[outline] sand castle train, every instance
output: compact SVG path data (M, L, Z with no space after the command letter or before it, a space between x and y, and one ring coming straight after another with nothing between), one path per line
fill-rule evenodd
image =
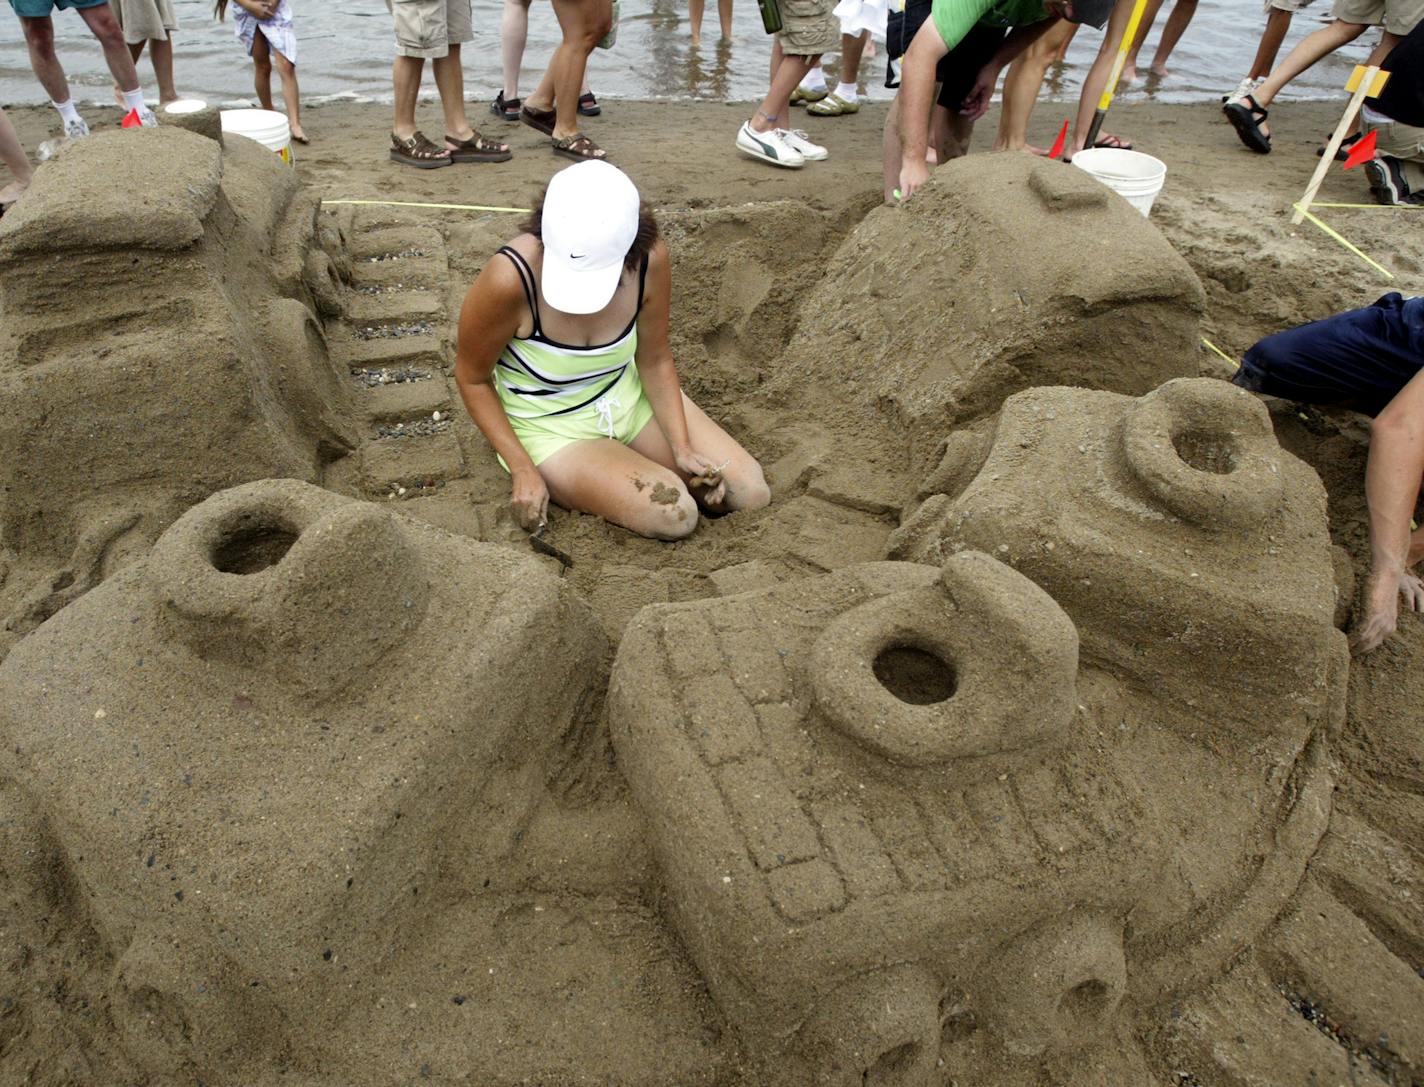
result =
M1347 655L1336 612L1323 492L1313 472L1278 447L1259 403L1219 381L1175 381L1140 399L1080 390L1031 390L1008 400L977 474L961 495L932 497L906 524L894 550L922 561L855 566L809 582L720 600L646 608L625 634L614 669L609 712L621 766L646 817L668 888L671 917L723 1008L780 1083L929 1085L943 1060L960 1069L978 1059L967 1035L1001 1056L1061 1062L1111 1036L1120 1003L1146 1008L1215 974L1289 904L1329 820L1332 781L1323 745L1343 718ZM1208 831L1198 816L1207 805L1218 816Z
M222 1075L224 1082L256 1082L315 1042L308 1015L331 999L331 986L355 984L401 947L426 905L469 885L489 828L490 793L541 773L581 704L604 647L592 615L533 557L440 533L377 507L295 481L270 481L223 492L189 511L163 535L147 560L92 591L19 645L3 665L3 731L16 750L12 774L53 831L63 866L72 870L98 932L117 959L109 1000L127 1049L156 1073ZM520 660L539 659L537 692Z

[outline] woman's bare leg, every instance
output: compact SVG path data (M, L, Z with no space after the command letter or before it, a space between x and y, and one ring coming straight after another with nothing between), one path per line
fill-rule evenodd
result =
M1167 61L1196 13L1199 0L1177 0L1163 30L1151 67L1151 72L1156 76L1166 78L1170 73L1166 66Z
M0 190L0 204L9 204L15 202L27 189L33 175L33 167L27 156L12 124L2 109L0 109L0 159L11 172L14 179Z
M268 110L274 109L271 93L271 82L272 68L271 51L265 35L259 29L255 31L251 55L254 65L254 86L261 108Z
M770 494L760 465L745 449L712 420L684 393L683 404L690 444L694 450L718 464L725 464L721 475L726 485L723 498L713 509L718 512L760 508L770 503ZM685 484L689 479L677 470L671 449L655 420L647 425L631 443L631 447L651 460L676 473Z
M284 102L289 122L292 138L303 143L308 141L301 124L300 117L300 95L296 67L280 51L272 50L273 61L280 77Z
M611 27L611 0L553 0L553 5L564 37L553 56L537 90L526 99L526 106L536 110L555 109L556 115L553 136L557 141L579 133L577 108L579 96L584 85L588 55Z
M167 40L152 40L150 47L150 57L159 89L160 105L166 105L179 99L174 77L174 53L171 35Z
M1134 39L1129 49L1120 78L1123 82L1130 82L1136 79L1136 70L1138 55L1162 7L1164 0L1148 0L1143 17L1140 22Z
M1267 22L1248 76L1251 80L1264 79L1269 75L1292 21L1293 12L1272 7L1268 15Z
M1004 83L1002 111L993 150L1022 150L1046 155L1046 149L1035 147L1027 143L1027 128L1039 91L1048 68L1074 34L1078 25L1067 20L1060 20L1029 46L1025 53L1011 63Z
M774 40L772 53L770 86L767 94L750 123L753 131L764 132L772 129L789 127L790 97L792 93L812 67L815 57L797 54L786 54L782 52L779 40Z
M503 84L503 93L506 101L517 100L523 54L527 41L530 0L505 0L501 22L501 41Z

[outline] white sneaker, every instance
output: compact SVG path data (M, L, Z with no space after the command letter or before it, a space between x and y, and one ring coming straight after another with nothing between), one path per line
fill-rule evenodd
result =
M777 130L758 132L752 129L749 122L744 122L740 129L736 138L736 147L750 156L775 165L790 168L799 168L803 166L805 159L802 153L789 145L783 138L783 134Z
M805 161L816 161L825 160L828 156L827 149L810 141L805 130L785 130L777 130L785 144L801 154Z
M154 112L146 104L137 111L139 120L142 127L157 127L159 122Z
M90 130L86 122L82 118L78 118L65 123L65 139L79 139L84 138L90 135Z

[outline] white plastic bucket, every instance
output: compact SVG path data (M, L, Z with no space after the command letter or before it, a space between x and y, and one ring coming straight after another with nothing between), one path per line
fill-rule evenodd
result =
M290 128L287 118L279 112L257 109L235 109L221 111L221 124L224 135L241 135L254 140L272 151L289 164L293 161Z
M207 102L197 99L179 99L163 107L164 114L176 117L189 115L201 112L207 108Z
M1074 153L1071 162L1122 196L1146 217L1149 213L1164 183L1167 169L1164 163L1152 156L1136 151L1113 148L1093 148Z

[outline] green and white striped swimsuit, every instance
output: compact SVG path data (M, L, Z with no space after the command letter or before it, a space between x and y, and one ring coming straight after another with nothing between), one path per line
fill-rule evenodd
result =
M640 382L636 366L637 322L642 307L647 265L646 256L640 269L637 311L623 333L609 344L581 347L558 343L543 332L539 314L537 281L527 259L507 245L497 251L513 262L520 274L534 322L530 337L512 339L498 359L494 373L494 386L515 433L536 465L558 450L575 441L604 438L630 443L654 416Z

